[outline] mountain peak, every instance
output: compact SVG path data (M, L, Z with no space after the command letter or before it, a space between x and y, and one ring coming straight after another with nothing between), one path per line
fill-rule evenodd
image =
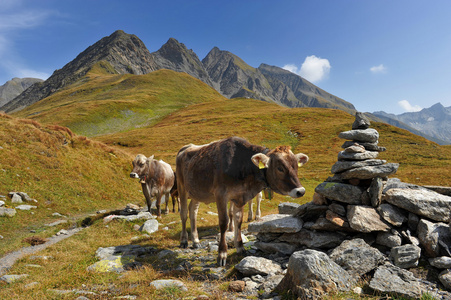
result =
M77 81L86 75L92 67L102 61L108 63L115 72L119 74L145 74L158 69L150 53L142 41L136 35L128 34L121 30L117 30L109 36L103 38L89 47L81 53L73 60L67 64L61 69L55 71L43 84L32 86L17 97L1 108L7 112L12 112L23 108L36 102Z

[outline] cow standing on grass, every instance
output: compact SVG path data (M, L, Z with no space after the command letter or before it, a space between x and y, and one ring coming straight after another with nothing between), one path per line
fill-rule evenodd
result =
M148 211L151 212L151 198L155 196L156 200L157 216L161 218L161 211L160 207L161 199L164 195L166 203L166 208L165 213L168 213L169 194L174 185L175 175L170 165L161 160L155 160L153 155L148 158L139 153L133 161L133 169L129 176L132 178L139 178L148 207ZM174 197L173 199L174 211L175 209Z
M218 263L221 267L226 265L227 253L227 247L225 236L229 221L227 207L229 200L231 203L234 226L235 246L238 253L244 253L244 248L241 236L241 226L243 218L243 206L265 188L269 188L277 193L295 198L303 196L305 192L297 176L298 168L309 160L306 154L293 154L288 146L280 146L272 150L256 145L250 144L247 140L237 137L233 137L200 146L190 144L180 149L176 159L176 165L177 183L181 207L180 215L182 223L181 242L180 246L185 249L188 245L188 235L186 229L186 224L188 213L188 198L192 198L189 204L189 213L192 239L194 248L199 247L199 240L196 221L198 208L201 202L206 203L216 202L218 213L220 233L220 239L218 253Z

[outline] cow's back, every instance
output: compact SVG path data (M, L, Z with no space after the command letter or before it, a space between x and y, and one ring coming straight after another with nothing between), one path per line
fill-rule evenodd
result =
M174 184L174 173L170 165L167 163L161 160L157 161L155 159L152 163L153 175L153 179L155 183L155 188L159 190L160 192L165 193L169 192Z

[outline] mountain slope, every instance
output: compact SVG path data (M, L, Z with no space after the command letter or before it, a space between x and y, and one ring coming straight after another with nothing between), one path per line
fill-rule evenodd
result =
M107 74L106 70L110 69L108 63L103 62L96 65L87 73L82 82L69 86L58 92L13 114L14 116L34 119L42 123L55 124L70 127L75 133L91 137L106 134L125 131L154 124L167 115L181 108L194 103L216 101L225 98L208 85L186 74L164 69L143 75L117 75Z
M440 144L451 144L451 107L445 108L442 104L438 103L428 108L426 108L418 112L412 112L404 113L399 115L389 114L382 111L374 112L373 115L380 118L385 122L403 128L432 140Z
M25 90L32 85L38 82L42 82L42 79L34 78L14 78L11 80L7 81L4 85L0 86L0 107L4 106L10 101L19 95Z
M127 34L122 31L118 30L111 35L103 38L89 47L81 53L73 60L67 64L61 69L57 70L44 82L32 86L6 105L0 108L8 113L20 110L74 83L83 78L90 69L97 63L101 61L107 62L112 67L108 72L122 74L145 74L158 69L150 53L142 41L134 35Z

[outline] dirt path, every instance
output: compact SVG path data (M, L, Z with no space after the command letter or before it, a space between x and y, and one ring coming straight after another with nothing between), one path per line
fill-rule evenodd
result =
M64 234L50 237L46 243L34 246L25 247L18 250L10 253L1 258L0 259L0 276L2 276L8 272L8 271L14 264L17 260L27 255L34 254L73 235L78 232L84 228L75 228L67 230L67 234Z

